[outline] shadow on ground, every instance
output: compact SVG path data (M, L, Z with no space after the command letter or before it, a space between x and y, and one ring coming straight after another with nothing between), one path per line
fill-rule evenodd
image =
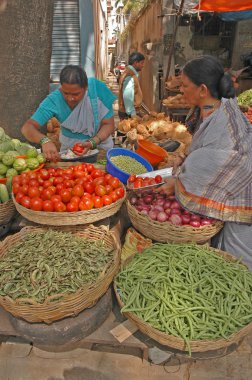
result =
M64 377L57 378L55 377L50 377L46 380L96 380L113 380L113 378L103 374L101 372L84 367L75 367L73 368L64 370L63 375Z

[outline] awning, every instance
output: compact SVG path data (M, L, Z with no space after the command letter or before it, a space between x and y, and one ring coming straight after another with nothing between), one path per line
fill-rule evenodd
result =
M252 1L250 0L199 0L198 2L199 4L195 8L202 11L219 12L241 11L252 9Z

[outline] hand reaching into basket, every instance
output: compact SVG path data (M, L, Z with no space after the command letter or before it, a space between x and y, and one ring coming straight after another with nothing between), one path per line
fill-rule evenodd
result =
M175 192L175 178L167 178L169 179L165 179L165 184L164 184L153 191L158 192L165 193L167 195L173 195Z
M177 173L179 168L182 164L186 158L186 155L182 153L179 153L177 157L175 159L173 163L173 169L172 174L174 175L179 174Z

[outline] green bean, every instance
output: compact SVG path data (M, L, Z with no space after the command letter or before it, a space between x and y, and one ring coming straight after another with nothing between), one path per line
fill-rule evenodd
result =
M146 167L139 162L134 158L130 157L131 156L117 155L119 156L114 156L110 158L111 162L121 170L129 174L135 174L137 175L142 174L147 172L147 171Z

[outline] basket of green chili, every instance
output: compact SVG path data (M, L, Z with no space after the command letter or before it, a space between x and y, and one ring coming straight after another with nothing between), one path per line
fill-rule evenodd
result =
M238 260L228 253L203 246L192 244L163 244L157 243L146 249L121 270L115 279L114 284L117 299L121 308L121 312L139 328L139 330L163 345L187 352L206 352L227 347L234 343L239 343L252 329L252 273Z
M6 310L16 317L20 317L29 322L44 322L48 324L69 316L76 316L83 310L94 305L101 296L106 292L119 268L120 245L111 233L104 227L89 226L85 228L67 227L46 229L35 227L25 227L20 232L8 237L0 243L0 305Z

